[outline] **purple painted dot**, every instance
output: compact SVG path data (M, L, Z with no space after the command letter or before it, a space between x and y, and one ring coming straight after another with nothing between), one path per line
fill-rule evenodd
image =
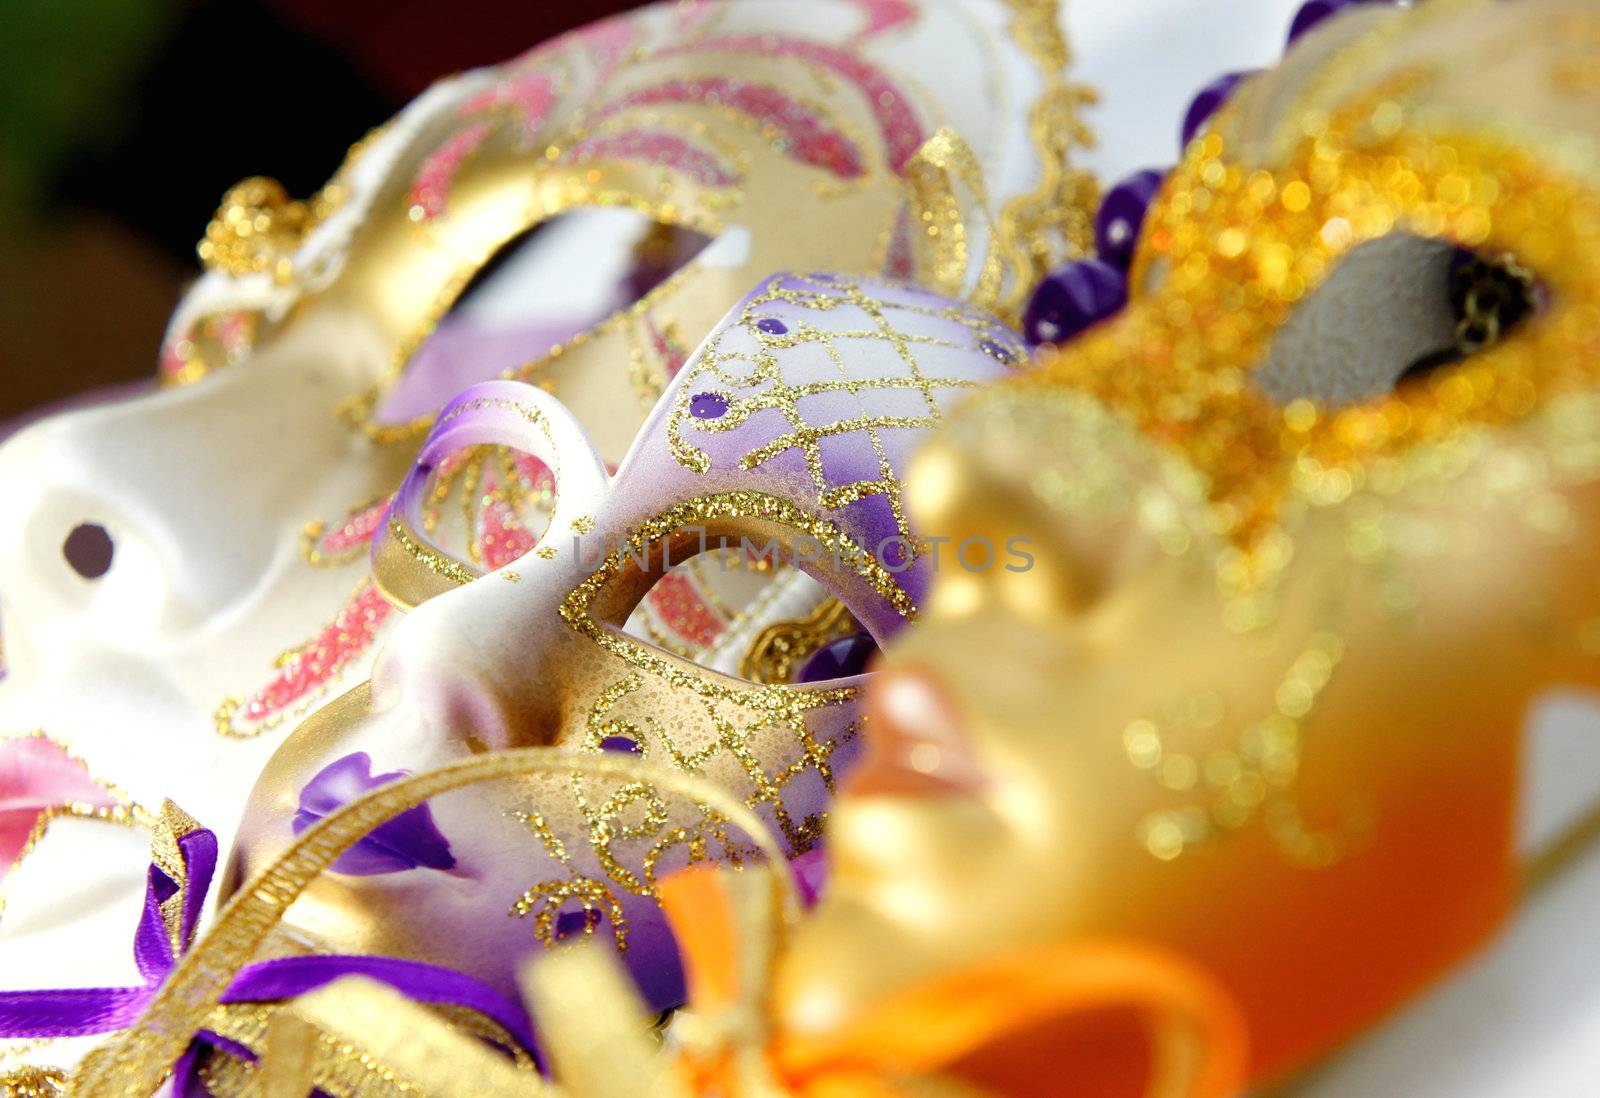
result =
M703 419L716 419L724 415L728 409L728 400L720 394L713 392L695 394L690 400L690 413L694 418Z
M787 334L789 329L786 324L775 318L761 318L756 323L756 328L765 334L777 336Z
M625 736L607 736L600 741L600 747L607 751L631 753L637 755L642 754L642 750L632 738Z
M1148 169L1126 177L1109 190L1097 210L1095 221L1096 249L1101 259L1125 270L1129 266L1148 207L1156 196L1165 177L1165 171Z
M1181 134L1182 146L1186 148L1213 114L1228 100L1239 83L1254 73L1246 71L1223 74L1200 90L1192 100L1184 117Z
M822 681L850 677L861 674L865 669L868 661L877 651L877 647L870 637L862 632L832 641L810 656L799 672L796 681L801 683Z
M590 909L561 912L557 917L555 925L555 937L559 940L594 932L600 924L602 916L598 910Z
M998 342L990 339L985 339L979 343L979 348L986 354L1002 363L1009 365L1014 362L1015 356L1011 350Z
M1034 291L1024 313L1023 332L1034 345L1064 343L1091 326L1114 314L1125 305L1127 297L1125 274L1118 268L1097 258L1069 264L1048 275Z

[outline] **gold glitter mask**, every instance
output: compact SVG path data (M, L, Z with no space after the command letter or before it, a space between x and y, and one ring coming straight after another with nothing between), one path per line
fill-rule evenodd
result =
M896 643L871 693L868 757L837 803L830 831L831 891L782 965L777 1000L782 1023L795 1033L837 1033L885 997L953 968L1082 936L1132 936L1192 957L1228 989L1249 1023L1254 1078L1280 1077L1374 1021L1481 945L1557 850L1571 815L1536 833L1545 791L1519 786L1540 707L1556 690L1600 688L1600 384L1600 12L1575 0L1435 3L1335 20L1297 46L1282 69L1255 80L1187 153L1146 220L1126 312L969 405L918 457L907 492L912 514L928 534L1030 539L1030 571L940 575L923 618ZM1526 315L1460 307L1492 300L1486 283L1451 290L1460 248Z

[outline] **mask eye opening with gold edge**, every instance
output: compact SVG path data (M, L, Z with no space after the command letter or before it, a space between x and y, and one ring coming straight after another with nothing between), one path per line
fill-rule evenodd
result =
M1489 257L1445 240L1395 232L1357 245L1338 258L1324 279L1296 304L1272 339L1264 360L1251 372L1255 386L1280 407L1300 399L1327 410L1362 403L1397 391L1494 345L1533 317L1540 308L1540 289L1532 274L1508 254Z
M1225 140L1238 104L1224 108L1217 130L1197 139L1152 208L1129 282L1138 288L1123 320L1046 356L1040 380L1067 380L1185 458L1208 480L1207 524L1249 555L1278 527L1294 466L1339 470L1366 468L1470 424L1490 426L1519 420L1536 406L1540 394L1570 391L1583 377L1570 354L1543 354L1540 348L1562 342L1594 297L1575 251L1589 199L1561 166L1480 134L1418 129L1372 134L1374 110L1409 86L1405 79L1329 116L1314 135L1289 144L1282 167L1252 170L1230 160ZM1323 289L1338 290L1341 267L1385 269L1399 257L1399 269L1430 279L1428 308L1442 339L1399 317L1388 346L1353 376L1333 365L1316 368L1313 333L1378 346L1356 292L1342 308L1325 308ZM1390 192L1384 174L1394 163L1408 165L1417 193ZM1455 183L1474 174L1494 179L1494 204ZM1540 224L1558 194L1567 211L1562 228ZM1458 247L1480 258L1457 266ZM1463 270L1461 289L1451 290L1454 270Z

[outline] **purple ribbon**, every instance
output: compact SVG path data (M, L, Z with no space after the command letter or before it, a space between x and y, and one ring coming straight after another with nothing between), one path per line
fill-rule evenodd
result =
M109 1032L131 1026L178 962L160 905L182 893L178 933L182 953L190 948L216 868L218 849L214 833L198 828L176 840L188 883L186 888L155 864L149 866L144 906L133 944L135 963L146 982L142 986L0 992L0 1038L45 1038L83 1036ZM456 971L416 961L369 955L320 955L276 959L250 964L241 970L221 998L222 1004L283 1000L307 993L343 976L357 975L376 980L419 1002L462 1006L496 1022L539 1060L528 1017L520 1006L484 983ZM194 1093L197 1048L192 1047L179 1064L176 1094ZM211 1033L200 1033L198 1040L251 1060L250 1051Z

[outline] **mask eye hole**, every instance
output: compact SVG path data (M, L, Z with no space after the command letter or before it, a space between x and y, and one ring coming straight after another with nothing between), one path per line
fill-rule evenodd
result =
M774 553L754 552L730 543L684 558L675 555L671 568L654 574L647 592L628 616L624 631L710 670L762 684L816 683L861 674L877 649L862 626L820 583Z
M434 410L444 396L544 357L555 348L654 295L675 274L700 256L712 239L688 227L654 220L641 212L623 207L582 207L565 212L506 241L474 274L430 335L418 346L393 390L380 403L376 417L381 424L403 423ZM681 332L660 330L652 334L652 350L670 363L693 349L679 346Z
M1353 247L1293 312L1275 336L1270 352L1252 375L1259 389L1280 405L1303 398L1328 409L1366 402L1394 391L1399 386L1466 357L1502 339L1539 310L1539 288L1533 276L1508 256L1481 255L1440 239L1395 233Z
M1466 249L1457 249L1452 264L1449 283L1449 300L1456 322L1453 345L1420 357L1410 365L1397 381L1397 385L1419 378L1442 366L1456 362L1499 341L1539 310L1540 291L1533 275L1509 254L1491 258Z
M733 533L728 530L694 527L679 530L639 550L623 550L623 567L598 593L590 608L597 621L686 661L722 675L764 685L816 684L861 675L878 651L866 628L822 582L799 566L817 558L799 555L777 526L770 531Z
M104 576L111 568L114 557L114 544L108 531L100 524L85 522L77 526L67 535L62 547L62 554L68 565L81 577L88 580L95 580Z

